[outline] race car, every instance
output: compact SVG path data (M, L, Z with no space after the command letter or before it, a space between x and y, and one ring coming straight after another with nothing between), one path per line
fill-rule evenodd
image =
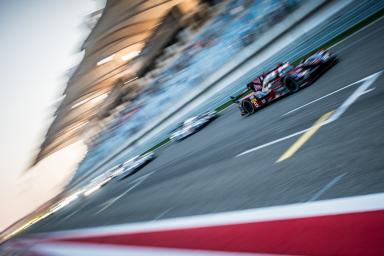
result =
M238 105L242 115L248 115L253 113L262 107L273 101L274 101L283 96L297 92L301 88L311 83L319 77L320 75L337 62L337 58L327 50L320 50L301 61L298 66L294 67L289 62L279 64L272 70L259 76L246 86L253 91L245 95L230 97Z
M124 162L121 169L118 169L118 172L113 175L120 180L121 180L133 174L150 162L156 158L156 155L152 152L148 152L148 153L141 155L136 156Z
M171 133L170 137L171 141L178 141L182 140L191 135L197 132L208 124L215 119L218 115L216 111L210 111L204 113L200 115L189 118L183 122L180 126Z

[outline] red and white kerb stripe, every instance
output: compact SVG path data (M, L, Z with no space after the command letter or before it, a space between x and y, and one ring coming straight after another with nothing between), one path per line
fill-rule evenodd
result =
M162 220L151 222L135 223L48 233L20 240L11 241L9 245L18 243L23 245L15 247L26 249L27 255L164 255L304 255L384 255L384 193L369 195L271 207L211 214Z

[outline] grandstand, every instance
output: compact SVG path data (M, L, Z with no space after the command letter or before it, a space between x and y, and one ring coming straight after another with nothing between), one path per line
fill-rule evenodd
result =
M128 102L137 95L140 90L141 86L135 79L143 66L147 66L150 59L144 57L154 55L159 49L147 47L148 42L155 31L159 28L166 18L179 13L180 25L191 20L200 9L201 3L197 0L152 0L148 1L136 0L108 0L101 16L99 11L89 16L88 27L94 27L80 49L85 53L83 59L70 76L64 93L64 98L54 115L54 120L48 130L39 152L34 160L33 165L48 155L80 139L90 142L89 138L94 137L114 117L110 110L115 108L120 102ZM172 31L164 37L172 35Z

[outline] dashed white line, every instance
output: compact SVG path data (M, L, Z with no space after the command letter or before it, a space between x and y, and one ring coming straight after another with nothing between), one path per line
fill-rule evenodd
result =
M376 87L372 87L374 88L370 88L361 93L361 95L368 93L376 89Z
M308 106L321 100L339 92L357 84L359 82L356 82L349 85L343 87L339 89L325 95L321 97L311 101L301 106L289 111L282 115L282 117L290 114Z
M155 172L153 171L136 179L129 184L133 184L134 182L134 185L130 187L130 188L120 195L116 197L111 199L104 203L105 205L101 209L94 213L96 214L93 215L97 215L102 212L108 208L121 198L138 186L146 179Z
M155 221L166 215L168 213L174 208L172 207L164 211L155 218L152 220Z
M363 83L358 87L350 97L345 101L343 103L340 107L337 108L335 112L328 121L331 122L336 120L354 103L360 96L364 94L364 93L373 83L379 77L382 72L383 71L379 71L365 78Z
M139 177L129 182L128 184L132 184L137 183L137 182L147 178L147 177L151 175L156 171L153 171L149 173Z
M67 215L59 220L59 222L63 222L70 218L80 211L82 209L80 208Z
M235 156L238 157L239 157L250 153L258 150L264 148L282 141L286 140L304 133L310 129L308 128L303 130L302 130L284 137L280 138L275 140L261 145L250 149L243 152ZM319 125L320 126L324 125L323 124L323 123Z
M336 177L327 184L310 199L309 198L308 202L317 200L317 199L332 187L346 175L348 173L344 173Z
M319 101L337 93L353 86L367 79L369 79L369 77L360 80L353 83L338 89L334 91L316 99L309 102L301 106L291 110L280 116L282 116L282 117L290 114L308 106ZM367 93L373 90L374 88L370 89L369 89L362 93ZM374 75L378 73L373 74Z

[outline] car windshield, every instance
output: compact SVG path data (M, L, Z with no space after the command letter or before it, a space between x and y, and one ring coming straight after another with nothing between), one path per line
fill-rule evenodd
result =
M283 76L293 69L293 68L289 63L285 63L285 64L278 68L278 70L279 76Z
M310 63L315 61L316 59L321 58L322 55L319 53L311 56L307 59L306 59L304 63Z
M124 166L130 165L131 164L135 162L139 157L140 156L135 156L133 157L125 162L124 161Z
M185 123L182 125L186 126L189 126L194 122L196 121L198 117L192 117L190 118L183 122Z
M272 72L268 74L265 78L263 82L263 87L267 86L268 84L269 83L277 78L277 73L276 71L272 71Z

